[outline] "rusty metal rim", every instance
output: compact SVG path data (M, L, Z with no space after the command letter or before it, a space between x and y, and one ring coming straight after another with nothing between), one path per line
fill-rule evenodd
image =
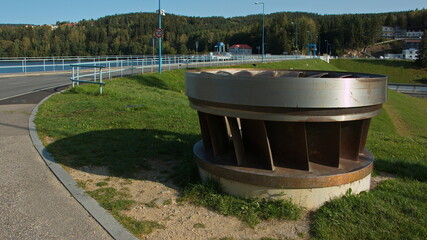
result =
M244 108L239 109L234 107L232 109L230 105L225 105L211 104L208 102L195 101L190 98L190 107L198 111L216 115L248 119L254 119L270 121L307 122L322 122L345 121L349 121L372 118L380 114L381 110L381 105L377 105L368 107L351 108L352 111L346 111L346 109L334 109L335 113L329 109L320 110L317 112L323 112L324 114L311 115L309 111L304 114L297 114L287 111L281 112L277 111L273 112L266 108L265 109L259 108L258 109Z
M202 142L200 141L194 145L193 151L195 160L199 167L203 169L209 173L219 177L247 184L269 187L289 189L305 189L329 187L338 186L354 182L362 179L372 173L374 156L367 150L364 157L367 162L365 165L358 169L345 173L309 177L305 176L298 177L294 176L274 176L260 173L258 168L252 172L245 170L246 171L241 170L237 167L214 164L208 161L202 157L204 151Z

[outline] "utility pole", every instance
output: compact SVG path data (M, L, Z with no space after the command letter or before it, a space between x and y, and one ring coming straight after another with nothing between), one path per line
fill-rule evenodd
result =
M154 52L155 42L155 38L154 37L151 39L152 41L151 45L152 43L152 50L153 62L154 60Z
M296 38L296 58L298 58L298 52L299 54L298 45L298 23L296 22L292 22L292 24L295 24Z
M329 45L329 41L327 40L325 40L326 44L326 54L330 55L329 54L329 50L328 52Z
M255 2L255 4L262 4L263 8L262 19L262 63L264 63L265 52L264 47L265 49L264 36L264 17L265 13L264 2Z

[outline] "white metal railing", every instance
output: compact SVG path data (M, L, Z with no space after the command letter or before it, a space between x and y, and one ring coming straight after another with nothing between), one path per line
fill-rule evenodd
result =
M158 64L158 57L143 55L141 56L76 56L54 57L35 57L13 58L0 58L0 74L7 73L23 73L47 71L72 71L71 65L76 64L99 64L104 63L106 68L108 63L112 69L114 67L118 68L129 67L135 64L139 70L144 71L148 65L150 69L154 70ZM192 67L205 66L216 66L236 64L261 62L261 55L236 55L232 56L214 55L166 55L162 58L162 62L166 65L162 69L169 69L175 64L178 68L190 66ZM266 55L264 61L266 62L311 58L310 56L280 55Z
M108 79L118 76L121 77L125 75L133 75L138 73L153 72L158 69L158 58L155 58L151 57L129 57L125 59L119 59L118 57L113 60L103 59L95 59L99 61L82 61L78 63L70 65L72 69L72 75L71 79L73 87L77 84L82 83L86 83L99 84L100 88L100 94L102 94L102 88L105 83L103 81L103 77L108 75ZM255 55L244 55L228 57L221 55L217 55L213 56L209 55L192 55L194 56L170 55L162 59L163 70L186 68L220 66L250 63L250 64L259 63L262 61L261 56ZM264 62L270 62L296 59L295 56L273 56L267 55L264 60ZM298 56L298 59L313 58L311 57Z
M105 86L105 82L103 82L103 73L102 69L106 67L102 66L92 65L83 65L79 64L77 65L71 65L72 69L72 76L70 79L72 82L72 87L74 88L76 84L78 85L81 83L87 83L98 84L100 89L100 93L102 96L102 88L104 84ZM89 74L80 75L80 69L83 68L91 68L95 71L93 73ZM81 79L85 77L93 77L93 81L85 80ZM98 79L100 80L98 82L97 80L97 76L99 75Z
M414 94L427 95L427 84L411 84L393 83L388 83L388 88L395 91L403 93L410 93Z

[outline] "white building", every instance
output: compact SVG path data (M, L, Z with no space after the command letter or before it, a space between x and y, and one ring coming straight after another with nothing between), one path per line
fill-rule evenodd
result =
M411 60L415 60L418 59L418 50L414 48L410 48L412 49L406 49L402 51L402 55L403 59Z
M394 38L394 29L393 27L383 26L382 25L382 30L381 37L388 38Z
M382 28L381 37L391 39L408 38L413 39L417 39L421 38L424 34L423 30L421 29L401 29L400 27L396 27L382 26Z
M403 59L402 54L385 54L384 57L386 59Z
M252 54L252 47L246 44L235 44L229 47L229 52L235 55L248 55Z
M407 49L403 50L401 54L385 54L384 57L386 59L399 59L410 60L414 60L418 59L418 50L414 48L410 48L412 49Z
M407 30L406 35L406 37L411 38L422 38L422 37L424 34L424 32L422 31Z

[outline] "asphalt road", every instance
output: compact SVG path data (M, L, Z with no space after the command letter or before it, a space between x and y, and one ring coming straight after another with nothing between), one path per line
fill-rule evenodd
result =
M28 93L33 93L45 89L53 88L62 85L67 85L71 83L69 79L71 74L69 73L63 73L49 74L43 73L45 74L17 75L0 75L0 100Z
M70 78L71 76L71 72L45 72L22 74L23 73L15 74L0 74L0 101L9 98L21 95L32 93L43 90L71 84ZM191 62L187 63L163 65L163 71L180 68L203 67L213 66L213 64L209 62ZM158 69L157 65L153 66L145 66L143 70L139 69L134 70L135 75L143 72L156 72ZM132 75L132 70L127 70L122 73L118 72L112 73L109 75L112 77L118 77L122 75ZM219 68L223 65L228 65L239 64L242 62L236 61L227 61L225 62L217 62L216 64ZM104 72L104 78L108 78L108 74Z

